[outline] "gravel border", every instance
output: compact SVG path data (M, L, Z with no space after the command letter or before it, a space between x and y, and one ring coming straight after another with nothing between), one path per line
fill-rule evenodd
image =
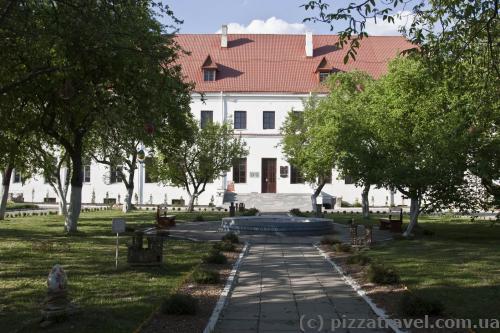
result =
M229 276L226 281L226 285L220 295L219 299L205 328L203 333L210 333L213 331L218 320L221 312L225 305L229 294L233 287L235 282L235 278L241 264L242 259L247 253L250 246L249 242L246 242L244 247L241 252L237 260L233 266L232 270Z

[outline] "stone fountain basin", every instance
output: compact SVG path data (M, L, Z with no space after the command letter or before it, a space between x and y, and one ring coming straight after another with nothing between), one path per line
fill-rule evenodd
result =
M252 234L258 233L271 234L278 233L294 235L318 235L331 233L334 227L333 220L329 219L308 217L302 217L278 215L262 215L258 216L227 217L222 219L221 227L222 231Z

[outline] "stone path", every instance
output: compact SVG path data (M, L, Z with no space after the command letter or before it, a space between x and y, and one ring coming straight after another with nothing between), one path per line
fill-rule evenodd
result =
M216 333L238 333L273 332L280 333L299 332L387 332L383 330L357 329L331 329L331 319L360 319L377 318L368 305L343 281L341 277L312 245L269 244L253 244L242 262L237 283L220 317L215 329Z

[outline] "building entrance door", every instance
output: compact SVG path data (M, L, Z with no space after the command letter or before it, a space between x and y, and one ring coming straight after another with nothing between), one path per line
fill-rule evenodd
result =
M261 174L262 176L261 180L262 184L262 193L276 193L276 167L277 163L275 158L262 158L262 170Z

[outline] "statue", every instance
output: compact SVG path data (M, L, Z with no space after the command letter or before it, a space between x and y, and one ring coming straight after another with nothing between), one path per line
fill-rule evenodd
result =
M47 295L43 303L41 311L42 317L41 327L45 327L49 325L54 321L62 318L75 312L76 308L68 299L67 276L64 270L60 265L55 264L49 273L47 280Z

